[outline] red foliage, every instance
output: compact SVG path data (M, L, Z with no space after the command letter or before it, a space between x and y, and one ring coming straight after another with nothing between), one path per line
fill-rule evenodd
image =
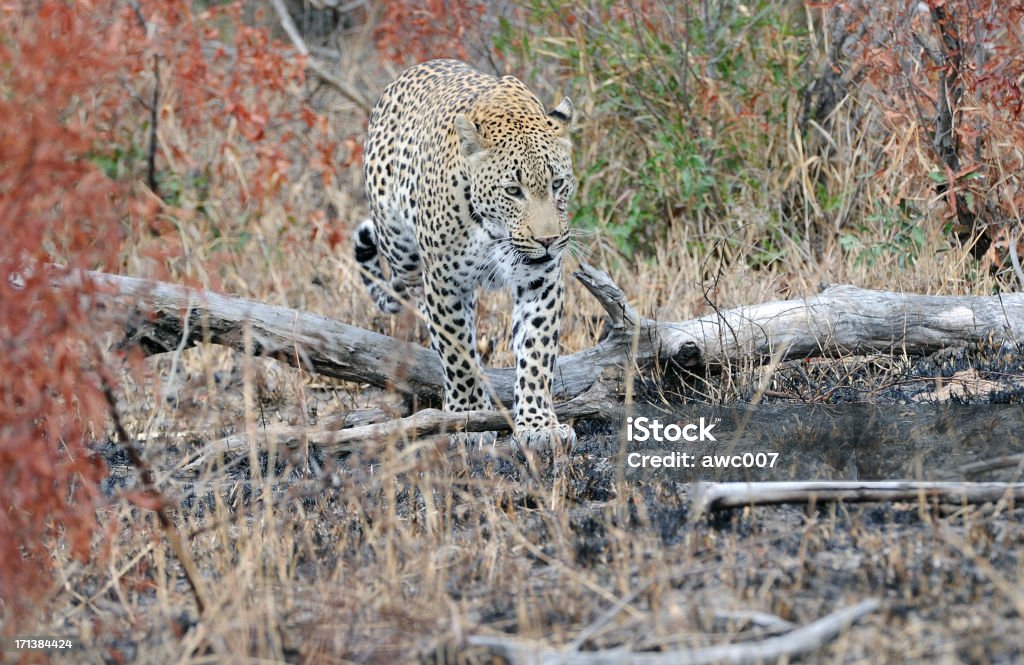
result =
M475 0L387 0L383 5L383 13L374 34L379 50L395 62L405 64L436 58L457 58L465 60L468 56L465 46L468 37L478 26L485 11L485 3Z
M141 65L157 57L164 86L175 89L176 97L173 112L177 122L189 135L185 145L171 145L172 157L189 168L199 168L188 148L201 138L208 139L211 129L222 130L234 129L237 139L225 139L218 148L221 153L242 154L253 161L251 176L241 191L247 202L260 200L275 193L284 182L284 173L293 164L283 148L288 136L268 135L268 127L291 123L310 123L319 116L309 108L279 108L275 101L304 80L304 60L289 53L287 46L271 40L266 30L246 25L243 20L243 3L239 2L211 7L197 14L193 12L192 4L183 0L144 0L140 5L140 15L144 18L149 36L146 46L146 58L136 61ZM221 159L213 168L227 170L228 164ZM316 149L332 149L333 143L317 144ZM328 169L329 162L319 166Z
M897 138L886 145L894 169L905 183L932 181L946 206L946 217L961 238L978 229L1017 219L1024 206L1024 183L1020 174L1024 164L1018 151L1006 148L1024 144L1024 99L1020 74L1024 69L1024 39L1019 27L1024 11L1022 0L906 0L892 4L847 0L832 3L832 11L848 20L848 33L859 36L846 49L869 83L865 87L884 110L883 120ZM907 134L905 128L916 127L915 134ZM916 158L924 153L931 158L925 161Z
M120 102L113 76L124 61L125 24L114 16L112 2L99 0L90 4L57 2L5 4L0 20L0 118L0 216L0 364L0 594L5 612L16 611L42 590L50 557L47 547L60 532L73 555L86 556L96 525L94 506L103 467L86 449L86 436L104 413L104 400L81 355L80 341L89 335L86 318L74 294L51 288L52 273L41 262L57 261L75 270L110 265L119 245L120 223L128 201L124 187L106 177L88 158Z
M150 219L153 198L142 187L144 163L137 158L118 179L101 168L111 146L149 149L149 139L140 139L155 97L158 122L172 122L176 132L165 143L172 154L155 153L156 170L167 171L172 161L184 170L216 172L237 180L236 164L246 168L247 186L238 188L243 199L258 203L282 188L296 152L328 177L333 174L332 142L294 139L304 128L326 135L327 124L319 114L292 101L303 79L304 63L262 31L242 22L242 3L218 6L197 14L188 0L147 0L131 5L115 0L72 2L17 0L0 5L0 210L0 555L0 623L27 610L48 588L52 549L61 542L74 556L88 557L97 525L95 509L105 465L88 451L87 440L102 436L107 406L94 371L93 335L79 295L93 287L54 289L53 280L72 276L82 269L114 269L131 221L143 216L150 232L170 227ZM229 152L233 158L195 164L199 145L215 158ZM137 506L153 507L142 494L129 497ZM44 264L66 265L55 273ZM162 209L174 212L173 201Z

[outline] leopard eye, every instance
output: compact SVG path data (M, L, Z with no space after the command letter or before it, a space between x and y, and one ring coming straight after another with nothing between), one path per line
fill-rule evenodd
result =
M523 191L521 187L517 185L511 185L506 187L505 188L505 192L511 196L517 198L523 198Z
M557 178L552 181L552 191L556 192L560 191L563 187L565 183L564 178Z

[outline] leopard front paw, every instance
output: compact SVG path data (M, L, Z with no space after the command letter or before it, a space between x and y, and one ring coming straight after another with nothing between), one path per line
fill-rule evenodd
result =
M540 427L521 427L517 425L516 430L513 435L513 443L520 448L541 451L572 451L575 447L577 440L576 434L573 428L566 424L561 424L556 422Z

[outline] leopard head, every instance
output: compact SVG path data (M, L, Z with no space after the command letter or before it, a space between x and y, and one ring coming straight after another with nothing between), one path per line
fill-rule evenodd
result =
M503 86L476 102L469 112L455 116L454 127L470 185L469 199L474 216L493 240L499 251L521 263L533 264L546 262L560 257L568 244L568 202L577 189L571 162L569 132L574 113L573 103L566 97L549 113L517 79L505 77Z

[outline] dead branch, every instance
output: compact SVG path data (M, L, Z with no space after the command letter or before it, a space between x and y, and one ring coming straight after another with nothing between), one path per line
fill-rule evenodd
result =
M485 648L515 665L613 665L702 665L714 663L747 664L771 663L783 658L790 659L819 649L863 617L880 608L880 600L866 599L854 605L837 611L809 624L782 635L755 642L747 642L657 653L635 653L623 648L592 652L568 652L502 636L469 636L468 641L471 645Z
M796 482L736 482L728 483L698 482L694 489L691 512L692 517L696 518L708 511L752 505L819 502L824 501L869 502L932 500L955 504L993 502L1012 497L1016 501L1024 498L1024 483L915 481L800 481Z
M774 614L753 610L734 610L716 609L713 614L713 621L717 624L743 624L750 625L758 629L775 633L787 632L795 629L796 625Z
M364 449L370 444L415 439L435 435L462 432L495 432L512 431L513 425L511 414L498 410L481 410L453 413L430 409L424 409L408 417L386 420L382 412L375 410L369 414L373 421L366 424L356 424L357 419L346 417L317 427L297 426L282 426L262 429L255 433L240 433L222 438L205 445L181 470L188 472L201 469L213 458L247 455L254 446L261 454L271 449L295 449L307 444L315 444L327 455L341 455ZM561 422L565 422L580 418L603 418L617 404L600 382L594 388L572 400L556 405L556 411Z
M639 317L607 274L585 265L574 275L599 299L613 320L612 333L598 345L558 359L554 380L555 394L570 398L587 391L604 369L706 367L713 369L745 358L759 359L878 353L925 354L956 344L984 342L1018 342L1024 329L1024 294L979 297L917 295L834 286L811 298L742 306L685 322L659 322ZM310 313L171 284L90 271L86 276L101 288L91 295L91 307L128 331L128 342L137 344L148 354L159 354L203 343L216 343L245 352L243 330L248 326L255 352L312 372L435 400L442 393L443 377L434 353L428 349ZM514 369L486 369L487 379L500 402L511 404L514 387Z
M332 73L327 66L312 55L287 9L283 0L271 0L272 5L277 13L281 26L299 53L307 58L306 63L307 70L313 73L319 79L335 88L342 95L357 106L361 110L369 116L373 103L358 89Z
M342 429L287 427L266 428L253 434L241 433L222 438L207 445L181 470L192 471L200 469L212 458L219 456L227 457L248 454L254 445L262 453L273 447L279 449L295 449L307 443L317 445L325 454L340 455L362 450L376 442L412 440L445 433L498 431L509 430L511 426L506 413L494 410L482 410L453 413L432 409L423 409L408 417Z
M977 475L997 470L1011 468L1016 468L1019 470L1024 470L1024 454L1016 454L1012 455L1006 455L965 464L957 467L956 472L963 476L968 476Z

